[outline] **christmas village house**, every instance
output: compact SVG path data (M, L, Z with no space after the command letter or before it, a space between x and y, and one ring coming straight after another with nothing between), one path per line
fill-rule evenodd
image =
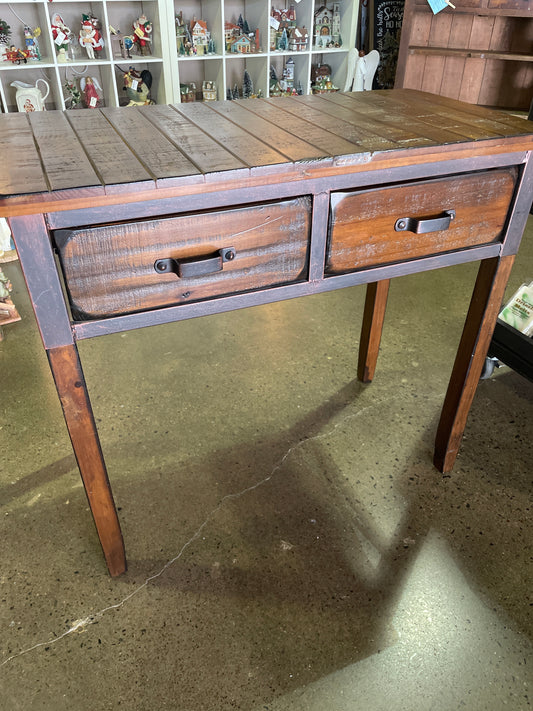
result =
M341 46L342 42L340 32L340 4L335 1L331 9L324 5L320 7L315 13L314 18L314 43L315 47L324 47Z

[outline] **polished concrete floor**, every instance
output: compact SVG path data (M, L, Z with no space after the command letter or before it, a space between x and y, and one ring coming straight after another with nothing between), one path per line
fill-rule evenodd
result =
M364 387L354 379L364 288L358 288L82 342L80 349L126 542L130 570L122 578L108 577L17 262L5 265L23 321L8 327L0 347L0 519L1 523L0 710L255 711L493 711L530 709L532 673L532 535L533 385L505 367L479 384L455 470L444 477L432 467L433 437L476 269L473 264L397 279L392 285L376 379ZM533 278L533 226L531 222L508 289Z

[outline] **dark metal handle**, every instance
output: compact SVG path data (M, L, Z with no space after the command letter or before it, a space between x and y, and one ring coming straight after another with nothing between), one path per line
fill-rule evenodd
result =
M440 231L448 229L451 221L455 218L455 210L445 210L440 216L428 218L414 218L410 217L400 218L395 222L395 231L409 231L418 234Z
M198 258L199 257L187 258L178 260L171 258L155 260L154 267L155 271L161 274L174 273L180 278L194 277L206 275L222 271L224 262L232 261L236 255L236 251L234 247L226 247L213 254Z

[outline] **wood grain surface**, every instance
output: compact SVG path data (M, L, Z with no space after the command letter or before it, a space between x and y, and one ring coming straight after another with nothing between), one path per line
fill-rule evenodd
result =
M330 237L325 272L332 274L388 263L407 260L490 243L501 238L517 177L515 169L501 169L388 188L333 194ZM419 234L408 231L395 231L395 224L398 219L407 218L428 219L442 214L446 210L456 210L448 229Z
M311 217L311 200L308 196L297 199L175 217L97 227L56 233L56 240L73 311L78 320L154 308L291 282L306 278L307 272ZM179 278L175 273L158 274L153 266L158 259L207 259L219 250L234 247L237 253L232 261L224 263L222 271L194 277Z
M281 98L122 108L109 108L71 112L37 112L31 115L9 114L0 115L0 144L5 158L0 173L0 209L16 211L15 196L33 194L34 211L44 202L59 202L58 210L72 207L74 191L83 188L95 192L78 193L80 206L102 195L109 205L127 184L129 201L135 199L134 193L161 191L186 183L188 191L212 183L212 176L223 174L225 180L242 182L270 175L264 169L283 165L288 179L300 179L304 175L336 174L356 169L358 153L367 166L388 161L406 165L418 154L430 160L442 160L445 151L478 154L485 150L490 155L499 136L513 137L516 147L530 145L531 124L515 117L409 89ZM453 19L446 24L450 43L454 42L455 23ZM30 201L24 199L24 211L31 210Z

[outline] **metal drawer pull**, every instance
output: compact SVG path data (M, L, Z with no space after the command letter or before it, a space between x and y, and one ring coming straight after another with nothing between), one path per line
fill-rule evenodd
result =
M201 276L222 271L224 262L232 261L236 255L236 251L234 247L226 247L213 254L198 258L196 257L178 260L172 258L155 260L154 267L155 271L161 274L174 273L180 278Z
M451 221L455 218L455 210L445 210L440 216L425 219L408 217L398 219L395 224L395 231L409 231L417 234L434 232L448 229Z

